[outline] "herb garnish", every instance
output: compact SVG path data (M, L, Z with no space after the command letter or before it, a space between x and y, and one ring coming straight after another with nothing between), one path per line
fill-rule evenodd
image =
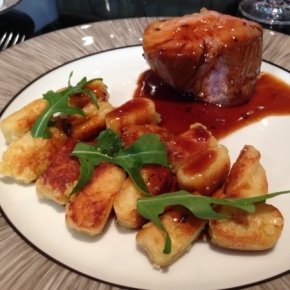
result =
M54 114L58 113L71 114L75 114L84 115L83 111L77 107L73 107L68 105L68 100L70 96L80 93L84 93L90 96L93 103L97 104L97 99L95 95L92 90L84 88L87 83L93 81L91 80L87 81L86 77L82 78L75 86L72 86L70 82L72 75L72 71L69 76L68 87L61 91L55 91L57 92L51 90L43 94L43 98L48 101L48 105L42 114L38 118L34 124L32 128L31 133L33 137L38 138L36 137L46 138L51 137L47 129L50 121Z
M180 190L176 192L167 193L152 197L144 197L137 200L137 210L140 215L151 221L166 234L166 238L163 251L166 255L171 252L171 239L165 227L160 220L159 215L162 214L167 206L178 205L182 205L193 213L197 217L203 219L227 219L231 217L217 212L213 210L212 205L224 205L238 208L250 213L255 212L255 203L263 202L268 199L272 198L279 195L290 193L290 190L277 192L255 197L247 198L213 198L206 196L194 195L184 190Z
M145 134L143 135L127 148L123 148L121 139L119 135L111 130L108 129L101 132L97 138L95 145L79 142L75 147L72 154L80 159L80 178L73 192L80 190L90 179L92 175L94 166L98 165L102 162L109 162L118 165L124 169L138 188L145 193L148 194L148 189L141 175L140 170L144 164L157 164L165 166L168 166L167 153L165 144L160 141L160 136L155 134Z

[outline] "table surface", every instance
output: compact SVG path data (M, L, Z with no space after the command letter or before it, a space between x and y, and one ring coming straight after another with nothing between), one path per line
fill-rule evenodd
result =
M0 109L2 110L8 101L24 87L40 75L67 62L83 56L113 48L122 47L141 43L143 28L155 18L132 18L130 19L113 20L104 22L98 22L65 29L41 35L0 53ZM120 289L124 289L87 278L65 268L46 257L29 245L9 226L4 218L0 213L0 289ZM264 30L263 59L290 70L290 37L270 30ZM267 281L253 285L241 288L257 290L274 289L290 289L290 271ZM83 39L88 34L98 40L89 45L85 45ZM111 34L117 37L103 37ZM35 65L36 60L42 65Z

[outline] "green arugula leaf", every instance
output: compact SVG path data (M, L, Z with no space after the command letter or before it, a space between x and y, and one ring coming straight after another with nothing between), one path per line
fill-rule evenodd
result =
M88 183L90 179L93 174L93 167L90 166L90 162L86 159L80 159L80 171L79 180L76 185L73 189L72 193L78 192L79 191Z
M144 197L137 200L137 212L146 219L151 221L166 234L166 239L163 252L167 254L171 252L171 239L165 227L160 220L159 215L162 214L167 206L179 205L183 206L192 212L197 217L201 219L226 219L230 218L229 216L215 212L211 205L225 205L241 209L251 213L255 212L255 203L263 202L268 199L272 198L279 195L290 193L290 190L277 192L261 196L249 198L215 198L204 196L194 195L184 190L180 190L176 192L167 193L152 197Z
M114 131L110 130L103 130L99 135L96 140L97 142L97 150L105 154L110 156L114 156L121 150L122 146L122 141L119 134L116 134Z
M80 159L81 163L81 172L87 172L87 175L80 174L80 178L76 188L77 189L81 188L92 176L93 168L103 162L109 162L118 165L124 169L138 188L145 193L148 194L148 189L141 175L140 170L144 164L157 164L167 166L168 164L166 146L160 141L160 137L155 134L145 134L135 141L132 145L125 149L122 148L122 143L119 135L111 130L108 129L101 132L101 133L97 139L97 143L93 145L80 142L75 147L72 154Z
M82 78L75 86L72 86L70 82L72 76L72 72L69 77L68 86L65 90L55 92L51 90L44 94L43 93L43 98L47 100L48 104L46 108L42 114L38 117L32 128L31 133L33 137L38 138L36 137L46 138L51 137L47 129L49 125L50 121L54 114L59 113L63 113L68 115L75 114L84 115L83 111L77 107L73 107L68 105L68 101L69 97L75 94L82 93L89 95L93 103L97 104L97 100L95 94L90 90L83 87L88 83L92 81L87 81L86 77Z

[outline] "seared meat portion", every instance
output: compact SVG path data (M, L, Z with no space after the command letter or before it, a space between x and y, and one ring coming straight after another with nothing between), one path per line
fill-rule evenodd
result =
M253 22L212 11L203 9L200 13L156 21L150 24L144 31L143 42L144 56L151 68L155 72L170 85L179 90L193 95L203 101L224 106L231 106L240 104L249 100L254 92L256 81L260 71L262 50L262 39L263 31L261 26Z

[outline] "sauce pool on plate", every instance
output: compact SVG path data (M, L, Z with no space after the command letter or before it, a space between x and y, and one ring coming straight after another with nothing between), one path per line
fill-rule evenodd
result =
M204 124L212 132L215 137L219 139L233 132L240 128L260 120L266 116L275 115L283 115L290 114L290 86L286 83L268 73L261 73L258 79L255 92L250 101L244 104L233 107L222 107L197 101L192 95L186 95L173 89L169 86L150 70L143 73L139 78L136 91L135 89L134 97L142 97L151 98L155 103L157 112L161 114L162 121L161 125L165 127L174 134L179 134L187 130L192 123L198 122Z

